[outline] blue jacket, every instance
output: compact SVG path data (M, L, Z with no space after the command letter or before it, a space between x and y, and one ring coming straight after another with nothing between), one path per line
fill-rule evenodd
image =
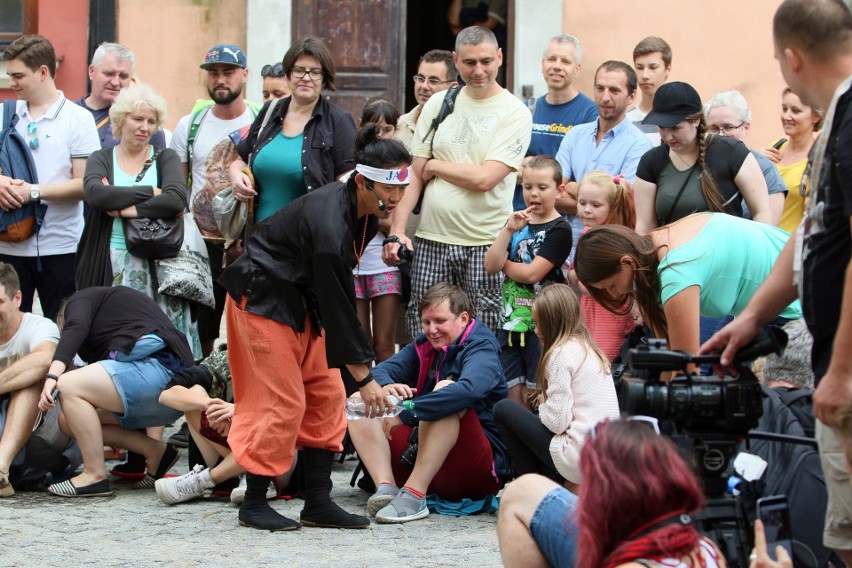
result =
M410 426L416 425L419 420L434 421L467 409L474 410L492 449L495 473L502 478L510 477L511 465L507 450L500 438L492 412L493 406L507 396L508 388L499 358L499 345L495 335L484 325L473 319L454 344L437 351L429 344L425 335L421 334L394 356L373 368L372 372L379 385L402 383L416 389L414 411L405 410L399 416L403 423ZM450 378L454 383L436 391L424 392L424 386L436 356L441 358L435 382Z

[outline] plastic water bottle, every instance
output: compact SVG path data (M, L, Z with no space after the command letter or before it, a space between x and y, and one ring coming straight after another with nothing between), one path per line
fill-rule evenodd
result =
M365 404L362 398L353 396L347 399L345 405L345 412L347 420L356 420L366 418L366 409ZM377 417L384 418L396 416L404 410L414 410L414 401L410 400L402 400L390 394L387 398L393 403L393 409Z

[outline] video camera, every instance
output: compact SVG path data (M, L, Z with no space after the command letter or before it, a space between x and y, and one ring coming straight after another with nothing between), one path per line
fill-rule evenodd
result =
M618 389L620 407L629 414L643 414L673 421L680 429L705 435L718 434L722 437L745 434L756 426L762 414L762 398L761 385L745 362L770 353L783 353L787 340L786 334L777 328L770 329L737 353L733 365L737 372L737 377L727 376L720 378L715 376L701 377L687 371L690 365L717 364L721 355L691 355L683 351L669 351L666 339L651 339L647 344L629 351L629 373L622 376ZM680 371L670 382L660 381L661 372Z

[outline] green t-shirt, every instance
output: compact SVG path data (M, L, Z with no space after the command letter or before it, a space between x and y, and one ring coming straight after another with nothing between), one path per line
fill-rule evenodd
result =
M696 284L700 289L700 315L707 317L735 316L742 312L755 292L768 276L774 263L790 236L785 231L770 225L740 218L723 213L703 213L712 217L692 240L670 251L661 261L658 267L661 289L661 300L664 304L677 293ZM789 319L802 318L801 304L796 300L779 315Z
M255 220L260 221L270 216L289 203L306 193L304 178L302 170L302 154L304 133L291 137L279 133L260 150L252 164L252 171L258 186L258 200Z

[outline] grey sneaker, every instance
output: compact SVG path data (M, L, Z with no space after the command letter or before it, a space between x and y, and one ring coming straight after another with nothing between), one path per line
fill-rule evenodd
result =
M207 469L198 463L190 472L178 477L163 478L156 480L155 485L156 492L159 498L164 504L171 505L195 499L209 496L212 492L213 485L212 480L206 483L201 474Z
M399 488L393 484L387 483L381 483L378 487L373 495L367 500L367 508L369 516L375 516L378 511L388 505L399 493Z
M233 489L230 495L230 501L235 504L240 504L244 503L247 486L245 474L239 476L239 486ZM270 482L266 495L266 499L275 499L278 495L278 491L274 483Z
M424 518L429 514L425 498L419 498L415 496L406 488L402 488L394 499L386 506L376 513L376 520L380 523L402 523L419 519Z

